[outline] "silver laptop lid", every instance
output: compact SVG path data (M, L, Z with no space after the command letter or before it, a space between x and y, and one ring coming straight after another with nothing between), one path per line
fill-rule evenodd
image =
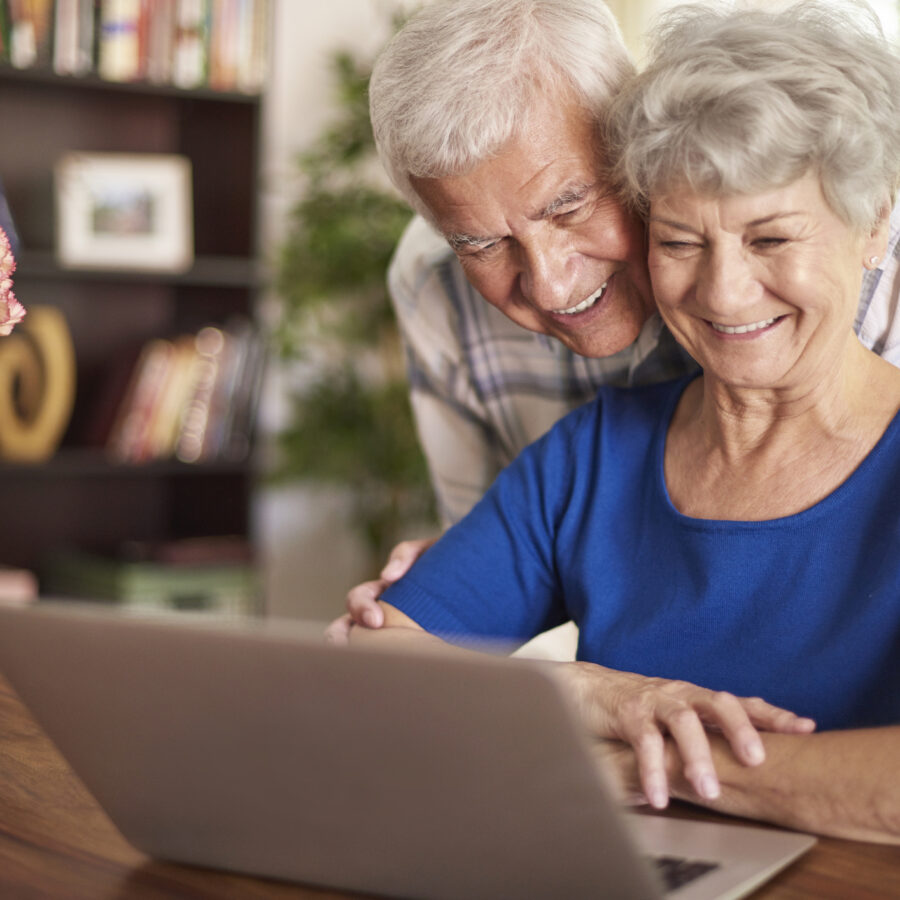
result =
M654 876L637 853L556 685L530 662L327 647L305 630L282 624L204 627L60 605L42 605L26 610L0 608L0 668L120 830L137 848L160 858L363 892L432 900L519 898L653 898L662 896Z

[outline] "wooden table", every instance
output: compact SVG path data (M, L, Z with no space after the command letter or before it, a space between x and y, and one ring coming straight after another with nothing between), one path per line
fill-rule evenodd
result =
M0 679L0 896L26 900L33 898L65 898L69 900L129 900L133 898L218 898L335 898L349 895L149 860L125 841L37 725L6 682ZM818 900L897 900L900 896L900 848L824 839L810 852L753 896L767 900L814 898Z

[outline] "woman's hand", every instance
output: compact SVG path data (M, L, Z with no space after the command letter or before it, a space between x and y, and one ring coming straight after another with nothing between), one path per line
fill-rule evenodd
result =
M640 788L649 803L656 808L665 808L669 798L665 738L670 737L680 759L684 776L702 800L712 800L719 796L720 786L712 758L708 729L721 732L736 759L746 766L757 766L765 760L765 751L758 730L804 735L814 730L815 722L756 698L740 698L726 692L709 690L687 682L648 677L609 669L589 663L560 663L552 668L568 695L573 698L585 724L593 736L626 742L634 752Z
M435 542L437 538L406 540L393 548L379 578L356 586L349 591L346 600L348 612L329 624L324 634L329 643L348 644L351 627L359 625L370 628L381 628L384 622L383 612L377 601L383 592L392 584L404 576L418 558Z

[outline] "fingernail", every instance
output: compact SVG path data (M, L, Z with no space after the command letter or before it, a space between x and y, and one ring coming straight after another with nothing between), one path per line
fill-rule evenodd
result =
M374 611L370 610L363 613L363 621L366 626L372 628L379 628L381 625L381 620L379 615Z
M396 561L390 561L383 569L381 575L387 579L396 579L401 575L403 570L401 564Z
M701 777L700 785L700 795L707 800L712 800L718 798L720 791L719 783L714 776L708 774Z
M761 743L757 742L752 742L744 745L744 753L747 760L750 765L757 765L763 762L765 758L765 752Z
M668 803L668 794L661 784L656 783L648 786L647 794L647 798L651 806L658 809L662 809L666 807Z

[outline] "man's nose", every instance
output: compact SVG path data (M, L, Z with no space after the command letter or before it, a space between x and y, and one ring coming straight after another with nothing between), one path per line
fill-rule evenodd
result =
M566 241L543 235L542 236L520 244L520 283L523 296L533 304L545 310L563 309L583 299L572 296L578 276L578 266L577 255Z

